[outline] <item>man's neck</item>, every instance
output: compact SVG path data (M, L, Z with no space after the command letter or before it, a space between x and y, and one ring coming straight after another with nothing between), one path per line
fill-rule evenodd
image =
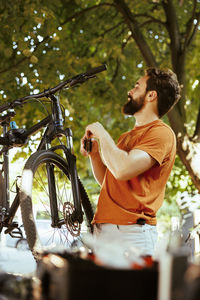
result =
M134 116L136 120L135 126L142 126L152 122L159 119L158 115L156 114L147 114L149 115L142 113L136 113Z

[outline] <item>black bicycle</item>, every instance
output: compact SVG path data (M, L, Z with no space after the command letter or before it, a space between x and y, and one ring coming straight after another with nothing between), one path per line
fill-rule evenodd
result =
M60 83L55 87L35 95L30 95L0 106L0 113L5 112L0 118L0 124L3 128L3 136L0 137L0 144L2 147L0 154L3 158L1 163L2 167L0 174L0 232L6 227L5 233L9 234L13 237L18 237L23 238L23 233L18 223L13 220L19 207L21 207L22 219L29 247L36 259L46 245L59 244L69 247L80 234L81 224L85 224L92 233L92 228L91 221L93 217L93 212L92 207L86 192L77 174L76 163L76 158L73 152L72 132L70 128L64 128L64 120L62 106L56 93L65 88L69 88L83 83L89 79L96 77L96 74L106 70L106 66L102 65L87 72L78 75ZM20 180L16 180L16 195L14 200L10 206L9 188L9 162L8 155L11 148L25 145L30 137L43 128L45 128L36 152L29 157L24 167ZM45 118L27 130L13 127L9 129L12 118L16 115L15 108L22 105L34 99L47 98L51 103L51 113ZM38 219L38 212L43 213L43 220Z

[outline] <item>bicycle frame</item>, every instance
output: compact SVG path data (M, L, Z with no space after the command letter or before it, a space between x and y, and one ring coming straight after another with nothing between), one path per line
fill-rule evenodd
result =
M74 205L75 210L72 216L72 220L82 223L83 219L83 213L81 208L79 191L78 186L76 166L76 157L72 153L73 149L72 140L72 131L68 128L64 130L63 127L63 119L60 114L54 113L54 111L59 111L58 99L54 96L51 96L54 105L57 106L57 109L53 109L53 113L51 117L50 115L33 126L20 136L22 140L26 140L30 136L36 133L46 125L48 125L43 135L40 143L36 151L43 150L47 150L49 145L56 137L65 136L67 145L60 145L50 148L50 150L54 151L60 149L64 151L70 169L72 188L73 193ZM4 227L9 227L5 232L11 234L12 230L18 226L18 224L13 222L13 219L19 206L19 188L16 183L17 194L10 207L9 186L9 163L8 154L9 150L7 147L3 153L3 167L5 176L4 177L4 188L6 192L1 215L2 218L0 226L0 233ZM50 202L52 221L52 227L60 227L65 223L64 220L60 220L58 214L57 199L56 192L54 188L55 184L54 174L52 165L47 165L47 169L48 179L50 190L49 189ZM4 125L4 131L3 136L6 137L7 131L7 125ZM57 124L56 128L53 122ZM56 115L56 118L53 117Z
M0 121L3 128L3 137L0 137L0 145L4 145L3 149L0 152L3 156L2 168L4 172L3 184L4 196L2 203L2 207L0 207L0 232L2 232L3 227L7 227L5 233L9 233L13 237L21 237L22 235L17 223L13 221L15 215L20 204L19 201L19 188L16 182L16 195L10 207L9 182L9 149L14 147L19 144L21 146L26 144L27 138L34 134L44 127L47 126L39 145L36 151L43 150L49 150L54 151L61 149L64 153L69 166L71 179L74 203L74 211L72 214L72 221L77 221L82 223L83 219L83 213L81 208L81 204L78 185L78 180L76 166L76 158L73 153L72 135L72 131L68 128L64 130L63 127L63 119L59 99L58 97L54 95L57 91L65 87L71 87L84 82L89 79L95 77L96 73L106 70L106 66L102 65L87 72L76 76L60 84L54 88L45 91L33 96L36 98L47 97L51 99L53 105L52 110L52 114L48 116L33 126L16 137L12 134L12 130L7 131L11 118L16 114L12 112L8 112L6 116L0 117ZM63 220L59 220L56 194L53 183L55 182L53 167L50 163L47 167L48 180L50 189L49 191L52 222L52 227L62 227L60 226L66 222ZM15 100L8 104L2 105L0 108L0 113L10 108L14 108L23 104L27 100L34 97L32 96L27 96L23 98ZM62 136L66 136L66 145L59 145L52 147L50 146L52 141L57 137L61 137ZM14 227L18 229L18 232L13 232ZM10 140L8 135L9 133L12 139Z

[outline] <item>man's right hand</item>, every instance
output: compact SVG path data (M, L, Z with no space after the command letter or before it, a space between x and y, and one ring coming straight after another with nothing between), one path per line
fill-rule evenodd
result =
M85 134L81 140L81 144L80 151L84 157L85 156L91 155L91 156L99 151L99 149L98 142L94 139L92 137L91 141L92 143L91 152L88 152L85 148L85 140L89 138L88 137L87 138Z

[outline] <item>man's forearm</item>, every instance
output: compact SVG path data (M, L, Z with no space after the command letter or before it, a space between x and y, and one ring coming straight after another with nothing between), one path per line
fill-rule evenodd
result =
M101 157L99 153L100 152L98 152L93 155L89 155L93 173L96 180L100 185L102 185L104 178L106 170L106 167L102 161Z
M105 162L105 164L114 176L114 177L118 179L120 171L123 165L123 161L124 163L128 155L128 154L126 151L119 149L112 138L107 131L105 135L101 137L100 141L100 145L103 159Z
M101 152L103 160L105 167L104 166L103 165L103 169L104 171L106 166L106 169L107 167L117 180L118 179L119 179L121 175L121 169L123 169L124 163L125 162L128 155L128 153L118 148L114 141L109 134L99 122L96 122L91 124L86 127L86 132L85 136L91 138L95 138L99 140ZM98 161L98 159L95 160ZM100 159L100 154L99 157Z

